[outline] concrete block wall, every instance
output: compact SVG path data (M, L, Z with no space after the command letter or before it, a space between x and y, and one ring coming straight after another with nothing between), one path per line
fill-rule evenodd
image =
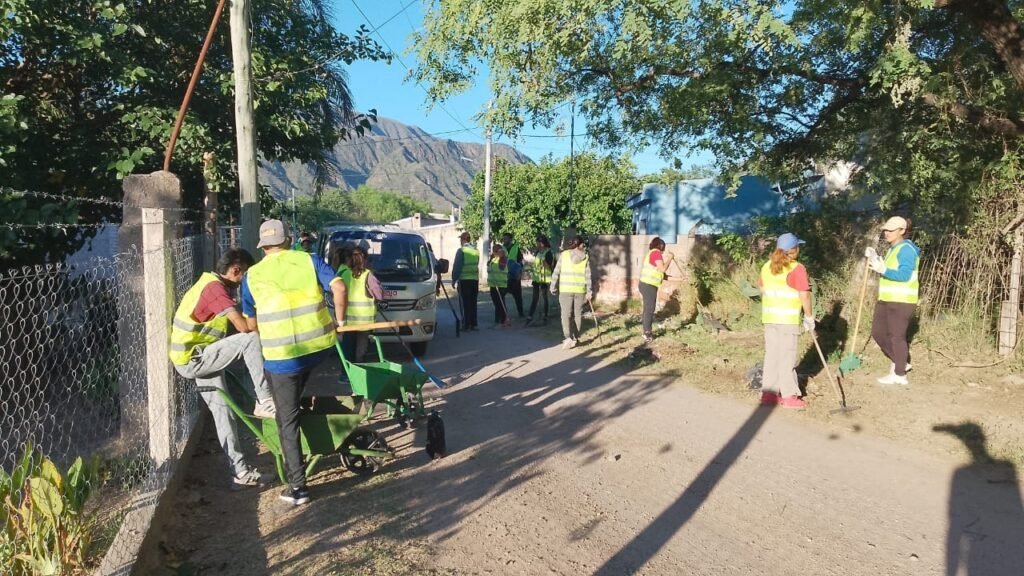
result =
M594 298L598 302L609 305L624 306L627 300L640 298L638 286L642 263L649 250L649 245L656 235L602 235L592 239L589 247L595 292ZM694 237L680 236L675 238L676 243L666 245L666 250L674 253L683 270L688 270L687 266L692 249L698 239ZM673 264L668 271L668 275L659 292L659 300L666 300L678 288L687 284L690 280L688 271L685 278L681 277L678 269Z

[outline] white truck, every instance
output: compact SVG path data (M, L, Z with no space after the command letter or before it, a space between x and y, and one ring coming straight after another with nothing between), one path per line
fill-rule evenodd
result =
M325 227L320 236L317 253L329 263L332 251L346 243L364 246L369 256L369 266L383 287L384 299L377 302L377 321L420 320L418 325L400 328L399 334L417 357L424 354L436 331L436 293L439 275L448 273L448 260L436 260L422 236L415 231L384 224L344 224ZM374 332L384 342L399 342L391 328Z

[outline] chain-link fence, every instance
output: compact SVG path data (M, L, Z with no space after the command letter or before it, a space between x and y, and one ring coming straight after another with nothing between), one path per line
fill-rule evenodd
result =
M168 240L147 251L141 242L121 241L116 255L68 259L68 263L51 264L0 271L0 438L0 574L42 573L57 565L77 573L127 573L138 550L122 543L125 532L146 532L149 520L139 523L131 514L153 503L168 484L197 420L199 405L194 383L178 377L165 358L155 358L153 350L166 350L171 311L201 271L202 236L173 237L184 228L169 226Z

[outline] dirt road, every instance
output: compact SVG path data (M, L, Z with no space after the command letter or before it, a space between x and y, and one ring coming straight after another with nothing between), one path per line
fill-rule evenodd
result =
M197 456L179 518L166 544L175 563L194 568L196 573L390 574L449 573L463 574L842 575L1024 575L1024 523L1020 482L1012 467L944 459L889 441L862 435L840 419L830 428L783 411L698 392L687 385L687 374L637 375L603 357L599 346L563 351L538 331L484 329L455 340L451 326L443 324L426 360L452 387L434 394L445 419L450 457L431 464L422 451L425 431L382 427L401 458L387 465L388 473L364 483L334 468L311 479L312 504L294 509L277 500L278 486L256 492L230 492L223 488L225 472L215 448ZM979 432L968 425L935 434L957 433L984 459ZM232 538L218 537L232 526Z

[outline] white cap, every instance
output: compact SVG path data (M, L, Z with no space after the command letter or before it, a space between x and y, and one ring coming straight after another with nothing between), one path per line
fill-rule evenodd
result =
M907 221L903 218L899 216L890 217L883 225L882 228L883 231L887 231L904 230L907 228Z

